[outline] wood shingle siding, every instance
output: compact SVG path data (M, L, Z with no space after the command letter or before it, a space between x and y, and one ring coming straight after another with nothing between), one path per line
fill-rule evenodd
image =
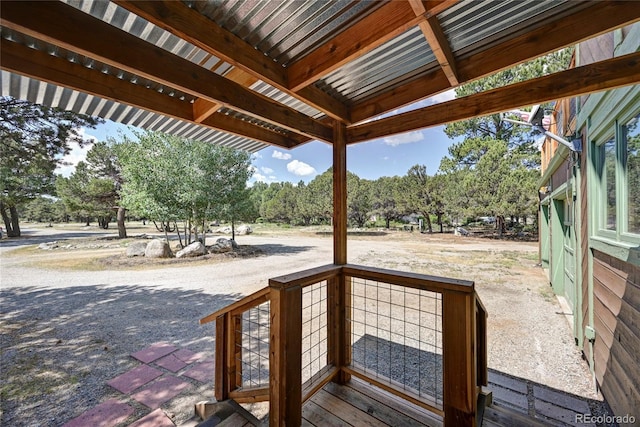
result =
M596 332L594 351L594 368L598 383L614 412L618 415L631 414L640 420L640 268L594 249L593 266L594 314L594 325Z

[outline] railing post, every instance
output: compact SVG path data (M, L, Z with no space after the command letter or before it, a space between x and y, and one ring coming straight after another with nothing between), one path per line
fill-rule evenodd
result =
M350 380L351 375L341 370L343 367L348 366L351 362L350 329L349 316L347 311L350 306L351 288L349 278L340 273L337 277L328 281L328 301L329 303L327 315L328 321L328 348L327 363L332 364L341 371L334 380L335 383L344 384Z
M227 322L228 318L226 314L221 314L216 319L216 336L215 359L215 397L217 401L222 401L228 399L228 394L229 390L228 386L227 367L226 356L227 352L226 348L228 339L227 338Z
M443 312L442 316L443 336L443 391L444 427L459 426L476 426L477 397L476 390L476 357L475 337L476 333L475 316L475 300L473 292L469 293L450 291L444 291L443 296Z
M302 414L302 387L301 364L302 340L302 291L300 286L285 287L270 282L271 315L270 340L270 402L269 425L276 426L300 426Z

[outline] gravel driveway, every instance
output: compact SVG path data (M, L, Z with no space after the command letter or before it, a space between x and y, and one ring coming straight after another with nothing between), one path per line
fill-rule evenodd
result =
M27 231L31 238L0 242L1 359L2 385L2 425L31 426L58 426L108 398L117 395L105 382L134 366L128 355L160 340L213 357L215 324L198 326L199 318L267 285L268 278L329 263L333 260L331 237L314 234L254 235L238 237L239 244L256 246L264 252L262 256L194 266L166 266L155 269L128 269L101 271L75 271L38 268L36 259L60 256L58 251L27 256L13 256L8 252L25 245L58 239L86 236L81 232L59 236L52 230ZM354 237L349 240L349 262L358 264L475 280L477 289L489 313L489 368L589 398L596 398L588 369L574 344L569 325L557 300L550 292L547 279L537 264L537 243L511 242L449 236L397 233L387 235ZM187 411L195 401L212 398L212 384L183 396L184 407L173 408L176 412Z

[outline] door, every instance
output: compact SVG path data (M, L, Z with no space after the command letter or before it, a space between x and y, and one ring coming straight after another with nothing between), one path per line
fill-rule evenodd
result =
M572 312L575 312L576 291L575 286L575 274L576 270L575 257L575 231L571 220L573 216L570 210L573 206L565 199L563 204L565 209L563 228L564 240L563 244L564 268L564 294L567 301L571 308Z

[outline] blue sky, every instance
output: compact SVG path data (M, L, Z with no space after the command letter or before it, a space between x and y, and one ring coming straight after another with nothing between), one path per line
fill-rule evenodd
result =
M428 174L432 175L437 171L441 159L447 155L449 146L454 142L445 135L444 127L440 126L374 140L349 146L347 150L347 169L362 178L374 180L382 176L404 175L412 165L421 164L426 166ZM301 180L307 183L330 167L332 163L332 150L330 145L320 142L314 141L291 150L273 147L266 148L254 154L253 159L254 174L250 182L262 181L267 183L288 181L296 183ZM84 134L101 141L111 137L118 138L119 132L131 133L127 127L110 121L93 129L83 129ZM80 148L76 146L65 159L70 165L59 168L57 172L67 176L73 171L77 162L84 159L89 147ZM451 91L386 114L388 116L445 101L454 98Z

